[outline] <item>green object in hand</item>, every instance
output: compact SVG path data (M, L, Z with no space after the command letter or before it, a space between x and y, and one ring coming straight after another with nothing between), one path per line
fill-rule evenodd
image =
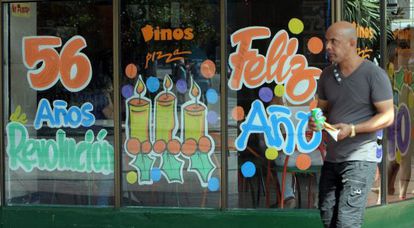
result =
M317 132L318 131L322 130L326 119L323 115L323 113L321 109L319 108L315 108L311 110L311 114L313 118L317 128Z

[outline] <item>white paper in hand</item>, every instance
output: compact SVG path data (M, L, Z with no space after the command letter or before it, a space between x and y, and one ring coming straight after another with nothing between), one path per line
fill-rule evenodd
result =
M331 137L336 141L338 141L338 135L340 131L341 130L339 130L335 128L331 125L329 123L325 122L324 125L325 126L324 130L326 130Z
M324 130L326 130L331 137L336 141L338 141L338 135L340 131L341 130L333 130L325 128Z

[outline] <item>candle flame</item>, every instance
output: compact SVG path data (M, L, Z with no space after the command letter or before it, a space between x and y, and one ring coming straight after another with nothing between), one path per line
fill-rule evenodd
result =
M193 81L191 92L191 95L198 100L200 96L200 89L198 85Z
M141 77L141 76L140 74L137 82L136 89L135 89L137 94L142 95L140 94L145 94L146 88L144 83Z
M172 86L172 81L168 74L166 74L164 80L164 89L169 90L171 90Z

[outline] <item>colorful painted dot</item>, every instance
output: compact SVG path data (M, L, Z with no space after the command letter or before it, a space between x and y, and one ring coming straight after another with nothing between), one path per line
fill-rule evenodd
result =
M208 183L208 189L213 192L217 191L218 190L220 185L219 180L218 178L214 177L210 179Z
M213 125L217 123L218 121L218 114L214 111L209 111L207 115L207 117L208 123Z
M414 93L412 92L411 91L408 95L408 107L410 108L414 108Z
M411 138L414 139L414 127L412 128L411 129ZM390 138L390 137L389 136L389 138Z
M256 169L255 165L252 162L248 161L244 163L241 167L241 171L243 176L249 178L247 177L251 177L255 175Z
M305 154L302 154L298 155L298 156L296 160L296 167L301 170L307 170L311 165L311 159L309 155Z
M209 79L213 77L214 77L216 71L216 67L214 62L210 60L206 60L202 62L200 66L200 71L203 77Z
M129 184L133 184L136 183L137 179L137 173L133 171L131 171L127 173L126 178L126 179Z
M161 172L159 168L153 168L151 171L151 178L154 182L158 182L161 178Z
M215 89L210 88L210 89L207 90L206 94L207 100L207 102L213 104L217 103L218 99L218 95Z
M303 31L304 27L304 26L303 22L299 19L297 18L293 18L289 21L288 26L288 27L291 33L295 34L299 34Z
M399 97L398 93L394 93L393 96L393 100L394 104L398 104L399 100L399 99L398 95Z
M318 104L318 100L315 99L311 101L309 106L309 110L311 110L315 108L317 108Z
M282 97L284 95L285 91L284 85L279 84L275 86L274 92L275 96L280 97Z
M273 93L271 89L267 87L262 87L259 91L259 96L261 100L265 102L269 102L271 101L273 97Z
M401 158L402 160L401 156L401 153L399 149L397 149L395 157L396 162L399 164L401 164Z
M376 158L379 158L377 159L381 158L383 153L382 146L377 146L376 154Z
M176 87L178 92L184 94L187 90L187 84L185 80L181 79L179 79L176 83Z
M317 37L311 37L313 38L309 39L307 44L309 51L313 54L319 54L323 49L323 43L321 39Z
M137 75L138 70L135 64L131 63L127 65L125 69L125 73L127 77L132 79L136 77Z
M270 147L272 148L267 148L265 152L265 155L268 160L275 160L278 156L278 152L276 148Z
M160 85L158 78L152 76L148 78L146 82L146 85L148 89L151 93L153 93L157 91L159 89Z
M237 121L240 121L244 119L245 117L245 113L243 107L239 106L237 106L232 109L232 118Z
M122 96L126 99L130 98L133 94L134 93L134 89L132 85L124 85L121 90Z

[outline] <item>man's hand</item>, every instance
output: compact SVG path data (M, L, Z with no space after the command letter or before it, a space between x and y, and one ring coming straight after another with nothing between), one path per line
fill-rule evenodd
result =
M318 99L317 106L319 108L324 112L324 117L326 121L326 115L325 115L328 108L328 101L324 100ZM318 129L318 127L315 122L315 121L310 114L309 117L308 126L309 130L316 131L320 131L321 129ZM326 126L322 125L322 129L324 129L325 127Z
M314 119L311 115L309 118L308 124L308 128L313 131L320 131L321 129L318 129L318 127L314 120ZM322 126L322 128L323 130L324 126Z
M338 140L341 140L351 135L351 133L352 129L350 124L338 123L340 124L336 124L332 126L340 131L338 135Z

